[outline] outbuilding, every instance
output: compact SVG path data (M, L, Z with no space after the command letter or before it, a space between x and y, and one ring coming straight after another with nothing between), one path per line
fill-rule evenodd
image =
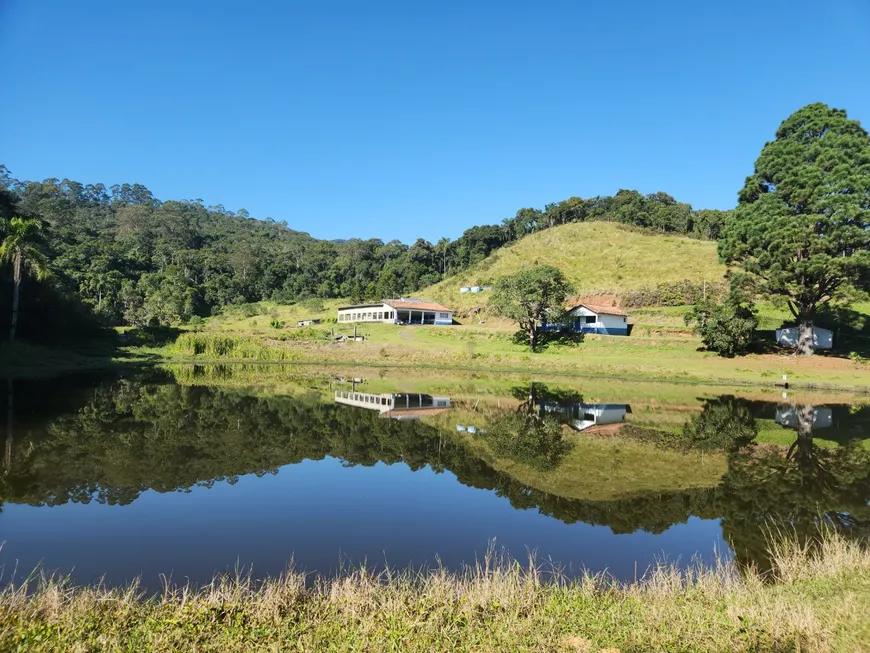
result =
M795 326L778 329L776 332L776 343L784 347L796 348L799 340L799 328ZM831 349L833 345L833 332L827 329L813 326L813 349Z
M315 325L321 323L321 319L317 318L310 318L297 321L297 327L305 327Z
M435 303L413 298L385 299L381 303L361 304L338 307L337 323L349 323L374 322L392 324L434 325L452 325L454 310Z

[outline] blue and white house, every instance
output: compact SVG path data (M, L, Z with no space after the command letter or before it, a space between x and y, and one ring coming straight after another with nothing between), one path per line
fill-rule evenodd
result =
M626 336L628 335L627 313L618 308L593 305L584 303L566 307L567 325L544 324L541 330L550 331L556 330L561 326L566 326L571 331L581 333L591 333Z
M567 418L575 430L584 431L596 426L601 426L615 424L620 424L626 421L626 415L631 413L631 407L627 404L593 404L577 403L563 404L545 401L540 403L540 413L541 417L549 415L560 415Z

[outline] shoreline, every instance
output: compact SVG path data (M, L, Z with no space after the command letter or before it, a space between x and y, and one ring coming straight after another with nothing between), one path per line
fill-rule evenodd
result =
M77 373L95 373L156 366L180 365L287 366L387 370L430 370L493 375L506 374L537 378L607 380L636 383L658 383L720 387L739 387L771 390L870 394L870 368L867 372L868 384L855 384L832 381L807 381L790 378L787 384L771 380L752 380L741 378L688 376L675 369L673 375L664 374L626 373L619 370L607 371L591 366L578 366L572 369L560 366L548 367L538 360L521 361L526 364L539 363L530 368L520 364L508 365L482 360L478 363L446 362L435 360L404 360L400 357L376 360L365 357L350 359L316 359L304 346L294 351L298 356L282 360L250 358L185 356L159 349L128 347L119 351L95 354L87 349L78 350L60 349L28 344L16 343L11 357L6 343L0 353L0 378L18 380L49 378ZM770 369L761 369L758 374L770 377L777 373Z
M53 651L62 650L212 651L287 650L453 650L574 651L693 650L718 651L789 650L814 651L865 650L870 637L866 613L870 606L870 550L833 532L822 533L814 548L783 540L768 546L775 561L773 576L738 569L732 561L680 570L671 564L652 568L636 582L620 583L603 575L587 575L577 580L551 579L534 564L524 567L512 559L494 554L456 574L439 568L425 572L353 569L331 579L313 578L292 570L282 576L257 581L248 573L220 577L204 587L167 586L162 592L148 597L135 584L115 589L99 586L74 587L62 579L46 578L0 591L0 646L5 650Z

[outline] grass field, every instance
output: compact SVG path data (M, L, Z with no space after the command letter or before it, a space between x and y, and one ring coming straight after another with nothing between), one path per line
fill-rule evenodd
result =
M459 287L490 283L500 277L537 264L548 264L559 268L573 284L580 295L608 294L682 280L717 282L724 279L725 267L718 262L715 242L692 239L681 236L650 235L616 223L602 222L565 224L528 236L508 247L501 249L470 269L423 290L418 294L454 308L465 308L486 303L486 293L459 295Z
M665 565L642 572L637 583L618 584L600 575L567 582L495 555L457 575L441 569L417 572L351 570L334 579L311 579L298 572L257 583L248 575L219 579L205 588L169 587L156 597L144 597L135 586L113 590L102 587L76 588L57 580L5 588L0 595L0 649L7 651L373 651L556 651L574 653L649 651L745 652L751 651L858 652L870 650L870 553L860 545L826 533L817 548L804 548L784 539L771 546L775 583L750 571L742 574L728 561L712 568L696 567L686 574Z
M699 350L701 342L693 335L637 330L629 337L590 335L577 346L554 346L535 354L530 353L525 346L511 342L512 329L489 324L448 327L405 327L375 324L359 326L359 332L367 337L365 342L330 342L329 337L330 326L304 330L303 338L297 329L251 328L224 334L243 341L255 341L232 348L236 352L255 351L256 355L231 354L227 356L191 355L191 348L173 347L143 352L174 361L269 360L341 365L351 364L412 369L427 366L454 369L475 369L492 373L505 372L558 375L592 378L613 377L636 380L657 380L707 384L754 384L772 387L785 373L793 387L838 388L869 392L870 367L841 355L797 357L786 354L757 354L727 359ZM229 332L227 324L220 324L218 330ZM211 337L205 332L203 341Z

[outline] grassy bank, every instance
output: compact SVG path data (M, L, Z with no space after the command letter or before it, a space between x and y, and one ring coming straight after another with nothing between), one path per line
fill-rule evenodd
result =
M225 329L184 334L176 344L153 350L130 350L133 354L156 356L168 362L220 362L269 361L420 369L426 367L456 370L478 370L493 373L521 373L586 378L617 378L640 381L668 381L692 383L773 386L786 374L792 387L867 390L868 365L837 354L800 357L784 354L756 354L730 359L699 350L700 341L692 335L667 335L638 333L628 337L591 335L578 345L555 345L532 355L525 346L511 341L511 330L492 326L465 325L450 327L400 326L374 324L360 326L358 330L367 339L363 342L338 342L330 339L330 327L307 329L252 329L236 331Z
M599 576L569 582L526 570L510 560L490 558L458 575L443 571L373 574L359 569L332 580L309 582L298 572L257 584L248 577L223 578L202 589L173 588L147 599L136 589L77 588L47 580L29 593L22 587L7 589L0 596L0 645L3 650L52 651L287 651L488 651L492 650L529 651L857 651L870 650L870 552L830 534L813 552L793 545L774 547L776 583L752 573L741 574L728 562L713 568L696 568L684 575L668 565L650 570L638 581L624 586Z

